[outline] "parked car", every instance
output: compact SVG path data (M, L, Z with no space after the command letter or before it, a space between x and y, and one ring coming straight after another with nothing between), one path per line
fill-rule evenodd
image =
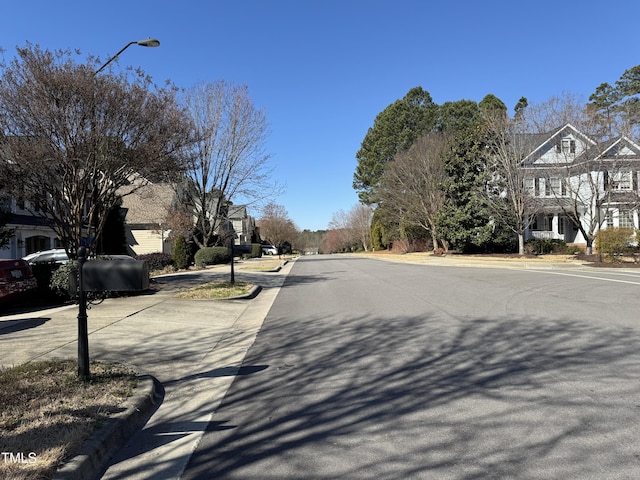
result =
M48 250L36 252L23 257L23 260L26 260L30 265L54 263L55 264L63 264L69 262L69 257L64 249L52 249Z
M37 281L28 262L21 259L14 260L0 260L0 304L21 296L30 291L37 289Z
M278 254L278 250L275 246L271 245L262 245L262 253L265 255L276 255Z

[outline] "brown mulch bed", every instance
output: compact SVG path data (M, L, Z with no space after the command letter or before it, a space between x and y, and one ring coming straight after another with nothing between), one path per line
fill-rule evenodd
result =
M601 259L597 254L587 255L583 253L574 255L575 260L581 261L593 267L620 268L640 268L640 261L635 260L631 257L625 257L621 258L616 261L612 261L605 258ZM533 259L540 258L536 255L530 254L520 255L516 253L511 254L485 254L469 255L474 257L516 259ZM552 260L553 255L547 255L544 257L548 260Z
M622 258L617 261L608 261L605 259L601 259L598 255L594 255L578 254L576 258L583 261L593 267L620 268L640 268L640 262L636 261L631 258Z
M640 268L640 261L636 260L632 257L623 257L618 259L618 261L611 261L606 258L602 259L597 255L587 255L583 253L579 253L572 256L575 260L582 262L587 265L593 267L620 268ZM450 251L445 254L436 254L436 256L440 255L452 257L458 256L462 257L485 258L508 259L532 259L530 260L542 259L542 257L537 255L531 254L520 255L516 253L496 253L474 254L464 254L454 251ZM395 254L402 255L402 252L377 251L370 253L377 254ZM544 255L545 261L553 261L554 254ZM559 255L560 261L565 261L568 255Z

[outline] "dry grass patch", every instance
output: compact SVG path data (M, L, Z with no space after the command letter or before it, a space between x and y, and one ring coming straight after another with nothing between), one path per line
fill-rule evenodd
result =
M110 415L121 410L123 401L132 394L138 384L135 373L123 365L90 363L91 379L84 383L77 377L77 362L72 360L29 363L0 371L0 454L0 478L16 480L49 478L62 463L75 455L84 443L104 422Z
M219 299L230 298L249 294L253 285L245 282L238 282L232 283L228 281L214 281L182 292L177 295L178 298L199 299Z
M282 266L283 260L264 260L252 265L244 265L240 268L241 270L256 271L266 272L273 271L277 269Z

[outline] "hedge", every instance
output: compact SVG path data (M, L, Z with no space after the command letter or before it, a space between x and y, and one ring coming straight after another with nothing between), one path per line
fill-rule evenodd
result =
M205 247L198 250L195 255L195 265L202 268L208 265L228 263L231 259L228 247Z
M174 259L170 254L157 252L153 253L139 255L135 258L138 260L146 261L149 267L149 272L165 270L165 268L175 266Z

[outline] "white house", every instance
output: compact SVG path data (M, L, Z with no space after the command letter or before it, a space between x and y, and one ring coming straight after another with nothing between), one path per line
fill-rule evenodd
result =
M536 200L536 211L530 226L525 233L525 239L539 238L564 240L568 244L584 247L588 242L576 223L581 223L584 231L594 233L603 228L620 227L639 228L640 191L638 187L640 178L640 146L626 137L619 137L600 144L582 133L568 123L549 135L531 137L538 140L523 161L525 187Z
M14 230L16 232L10 240L8 248L0 249L0 259L11 259L20 258L32 252L62 247L60 243L52 229L48 225L44 218L33 215L26 210L24 205L14 199L6 199L2 205L2 209L9 213L9 220L5 228Z

